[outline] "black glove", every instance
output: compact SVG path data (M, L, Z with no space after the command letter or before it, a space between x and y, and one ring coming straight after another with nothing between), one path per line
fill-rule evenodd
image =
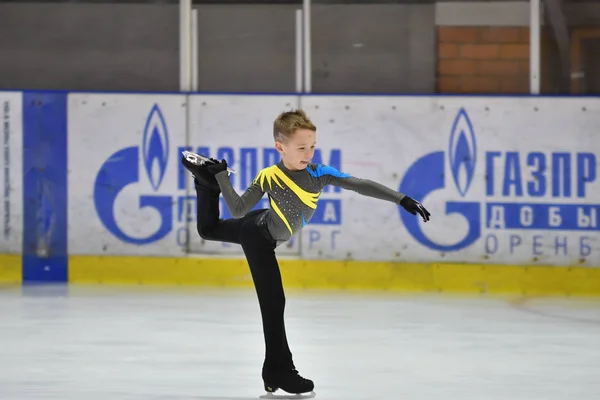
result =
M416 215L416 213L419 213L425 222L429 221L430 214L421 203L413 199L408 196L406 196L400 201L400 205L406 210L413 215Z
M208 162L205 164L208 171L215 175L226 170L228 166L226 160L222 159L220 162L213 158L210 158L211 162Z

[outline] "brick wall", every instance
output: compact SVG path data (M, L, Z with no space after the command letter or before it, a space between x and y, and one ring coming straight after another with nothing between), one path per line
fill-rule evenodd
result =
M449 27L445 26L437 28L437 92L442 93L494 93L517 94L529 92L529 28L519 27Z

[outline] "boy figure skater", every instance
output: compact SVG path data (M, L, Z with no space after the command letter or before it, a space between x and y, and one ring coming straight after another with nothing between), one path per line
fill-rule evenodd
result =
M370 180L357 178L343 173L329 166L311 163L316 143L316 127L302 110L281 113L275 120L273 133L276 147L281 156L281 161L260 171L252 183L240 197L234 189L229 179L226 160L219 161L194 154L183 157L181 163L193 174L197 198L197 229L202 239L240 244L247 259L255 287L261 312L266 351L262 372L265 390L270 394L279 389L294 394L312 392L314 388L313 382L300 376L295 367L287 340L284 321L285 296L278 264L275 254L275 248L303 228L310 220L316 208L319 196L324 186L333 185L354 191L363 195L398 204L414 215L419 214L425 222L429 220L430 213L418 202L405 195ZM233 218L224 220L219 218L219 196L222 192L227 207ZM269 198L271 208L251 211L266 192Z

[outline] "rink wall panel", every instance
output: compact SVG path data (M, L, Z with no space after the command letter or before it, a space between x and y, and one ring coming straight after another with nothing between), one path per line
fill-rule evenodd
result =
M186 127L187 99L185 95L86 93L69 94L68 124L69 138L68 148L70 169L68 176L70 210L69 215L69 250L71 255L86 254L165 256L182 256L186 249L177 245L177 235L180 230L187 229L187 218L179 200L185 201L187 194L188 174L184 177L180 162L181 149L185 146L188 131Z
M232 184L240 194L261 169L280 160L273 146L272 121L279 112L298 107L305 109L317 126L317 150L313 161L327 164L353 176L373 180L422 201L432 214L432 220L425 224L396 205L330 186L322 192L316 214L302 233L277 249L286 285L291 287L352 288L422 291L600 294L600 253L598 220L600 197L597 126L600 122L600 98L408 96L181 94L0 92L4 123L2 239L0 245L1 254L22 256L21 278L25 281L184 284L227 286L252 285L240 246L203 241L196 232L196 202L191 177L180 165L181 150L187 149L227 160L236 173L231 175ZM228 210L221 202L221 218L229 218ZM266 196L256 207L268 207Z
M359 291L420 292L505 295L517 295L598 296L600 292L600 269L595 268L544 266L503 266L456 263L426 263L328 260L307 260L284 258L279 261L284 287L292 289L313 289ZM252 288L252 280L245 260L241 258L199 257L184 258L119 256L71 256L70 261L70 282L82 284L131 285L165 285Z

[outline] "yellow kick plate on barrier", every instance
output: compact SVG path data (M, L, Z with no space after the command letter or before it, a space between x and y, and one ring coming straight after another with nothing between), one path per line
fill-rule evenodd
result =
M18 284L22 283L22 259L21 255L15 254L0 254L0 284Z
M412 263L279 259L285 288L349 290L375 290L415 292L478 293L496 294L600 296L600 268L588 267L522 266L481 265L448 263ZM69 283L115 284L188 285L220 287L252 287L252 279L245 258L178 258L110 256L70 256L69 261Z

